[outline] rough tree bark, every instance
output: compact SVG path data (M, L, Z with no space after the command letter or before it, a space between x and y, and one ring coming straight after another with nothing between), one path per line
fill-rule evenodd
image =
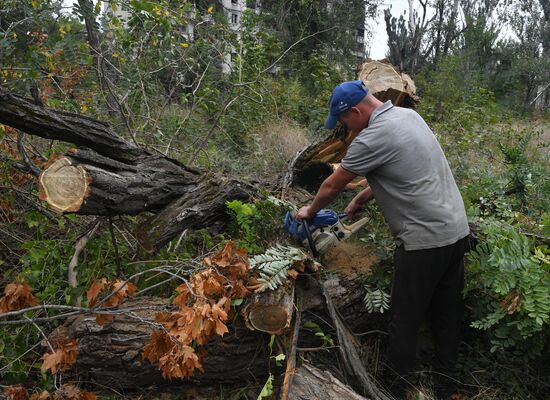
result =
M154 314L169 308L167 299L150 298L145 297L125 302L120 308L141 309L127 314L116 315L114 321L103 326L98 326L94 315L83 315L68 319L60 328L67 336L78 339L78 355L76 364L71 371L82 381L97 382L122 391L133 390L152 385L173 385L189 383L205 385L226 383L231 384L246 382L265 382L269 373L268 365L270 356L268 346L270 335L248 330L239 316L230 328L230 332L222 337L217 336L205 346L207 353L202 362L205 370L204 374L198 372L189 380L171 382L164 380L158 368L142 358L141 351L155 329ZM354 277L338 278L334 277L324 282L325 290L331 295L337 308L350 328L355 331L363 329L369 322L366 313L361 312L361 302L364 294ZM303 311L312 312L317 315L325 315L325 299L320 285L316 284L306 289L303 295Z
M162 211L141 226L138 235L147 251L154 252L166 244L184 229L195 229L212 226L220 230L228 220L225 203L231 200L248 200L253 197L261 197L258 190L249 183L230 177L217 174L208 174L198 169L188 167L161 154L149 152L120 137L108 124L85 116L54 110L36 105L31 100L0 90L0 122L32 135L71 143L77 146L66 154L54 156L39 177L41 199L47 201L54 210L85 215L135 215L145 211L156 212Z
M294 375L293 381L288 398L294 400L309 400L313 399L320 400L367 400L366 398L354 392L347 386L338 380L328 371L322 371L308 363L304 363L301 367L297 369Z
M103 326L98 326L94 315L83 315L68 319L58 330L77 340L78 346L78 355L76 363L71 370L81 381L96 382L116 390L133 390L153 385L162 386L193 383L202 385L233 384L248 382L264 382L269 374L269 362L268 335L251 332L244 325L237 323L231 326L230 332L221 337L217 336L205 346L206 354L202 360L204 373L198 371L189 379L174 382L163 379L161 372L156 365L151 364L142 357L142 351L152 332L157 329L153 323L155 313L168 309L167 299L143 298L135 300L127 301L120 309L131 308L141 310L115 316L114 321Z

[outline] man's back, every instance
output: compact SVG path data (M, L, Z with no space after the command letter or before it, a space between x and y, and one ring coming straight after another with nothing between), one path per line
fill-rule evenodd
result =
M356 174L366 176L373 190L374 195L398 243L403 243L406 250L412 250L439 247L454 243L468 234L469 230L463 202L441 147L430 129L424 121L415 111L393 106L389 101L374 111L367 126L352 143L342 163L344 168Z

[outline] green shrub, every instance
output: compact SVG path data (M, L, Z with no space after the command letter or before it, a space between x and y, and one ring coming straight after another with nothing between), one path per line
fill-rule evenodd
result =
M283 220L284 214L293 206L269 196L266 200L257 201L254 203L244 203L238 200L230 201L226 203L233 217L233 225L231 228L231 237L237 237L239 246L243 247L251 254L262 253L270 244L275 243L285 235L283 232Z
M550 322L550 255L546 246L535 246L532 240L519 232L517 228L505 223L493 220L483 222L481 242L469 254L465 292L466 300L472 307L472 327L486 331L492 346L491 352L510 349L519 356L530 358L540 355L547 339Z

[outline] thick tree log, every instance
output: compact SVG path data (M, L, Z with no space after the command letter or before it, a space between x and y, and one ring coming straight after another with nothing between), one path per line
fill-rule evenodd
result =
M294 310L294 298L295 282L293 279L289 279L280 287L276 290L271 290L254 294L248 301L242 312L244 318L247 326L252 330L257 330L268 333L278 335L282 334L290 326Z
M156 328L153 323L155 314L160 311L167 310L169 306L166 299L144 298L126 301L121 307L135 310L126 314L116 315L114 321L103 326L97 324L94 315L83 315L68 319L62 327L70 337L78 338L78 352L77 361L72 371L82 381L97 382L121 391L134 389L151 385L206 384L253 382L263 383L268 376L269 350L267 345L269 335L247 329L239 317L230 328L230 332L222 337L216 336L205 347L207 353L202 361L205 370L204 374L199 371L190 379L182 381L166 381L156 366L143 359L141 353L151 334ZM369 315L361 308L362 291L358 290L359 284L350 279L340 280L332 277L327 286L340 313L342 313L348 325L357 329L368 323ZM317 283L303 293L303 312L313 311L317 315L324 315L325 301Z
M67 320L62 329L66 331L69 336L78 340L78 352L77 361L72 370L83 382L96 382L116 390L134 390L138 388L152 385L197 384L203 385L228 384L243 384L247 382L265 382L269 373L269 350L267 344L269 336L249 331L244 325L238 323L223 337L216 336L204 347L207 353L202 360L204 373L197 371L190 379L175 381L164 380L157 366L151 364L142 357L142 351L151 334L156 328L153 322L155 313L167 309L166 300L143 298L126 302L121 308L139 308L140 310L115 316L114 321L103 326L97 325L94 315L83 315Z
M140 157L130 164L108 158L88 149L73 149L65 156L59 156L50 160L50 164L41 174L39 178L40 198L48 202L53 209L60 212L72 212L84 215L134 215L144 211L158 211L175 199L193 190L200 181L202 174L178 166L170 160L159 155Z
M28 99L0 90L0 122L34 135L49 139L61 140L79 146L63 156L54 156L39 177L40 198L48 202L53 209L59 212L69 212L86 215L135 215L144 211L161 212L140 226L138 236L145 250L152 253L156 251L185 229L209 228L220 231L229 220L225 203L235 199L245 201L262 196L252 185L230 177L205 173L197 169L186 167L177 161L156 153L151 153L118 136L107 123L83 116L42 107Z
M141 148L117 135L107 123L78 114L70 113L36 105L33 101L8 92L0 88L0 123L11 126L31 135L72 143L78 146L92 149L99 154L112 159L131 164L141 158L151 155Z
M144 250L150 253L154 253L185 229L197 229L206 227L213 232L220 232L229 220L226 201L239 200L245 202L250 201L254 198L260 198L264 197L251 184L232 178L220 175L204 175L202 180L193 186L189 186L187 192L167 206L160 212L150 218L137 228L136 236Z
M289 393L288 398L294 400L310 400L314 399L319 400L366 400L366 398L356 393L350 388L338 380L328 371L322 371L308 363L304 363L301 367L297 369L293 377L293 381Z
M98 215L137 214L144 211L157 211L191 190L205 177L202 171L184 166L177 161L159 154L153 154L118 136L108 124L88 117L39 106L28 99L0 90L0 122L32 135L59 140L75 144L79 150L72 150L58 162L58 157L51 160L50 165L42 174L40 181L42 197L59 211ZM70 202L61 199L69 194L69 189L75 192L70 194Z

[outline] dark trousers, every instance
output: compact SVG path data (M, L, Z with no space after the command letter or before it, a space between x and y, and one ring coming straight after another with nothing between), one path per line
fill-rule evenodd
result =
M395 373L405 376L414 371L416 363L417 335L422 322L428 317L431 323L435 345L435 355L434 370L443 374L453 375L457 358L461 322L463 310L462 292L464 283L464 268L463 257L468 248L469 238L467 237L451 245L431 249L407 251L400 245L395 251L395 268L391 299L392 318L389 327L389 360Z

